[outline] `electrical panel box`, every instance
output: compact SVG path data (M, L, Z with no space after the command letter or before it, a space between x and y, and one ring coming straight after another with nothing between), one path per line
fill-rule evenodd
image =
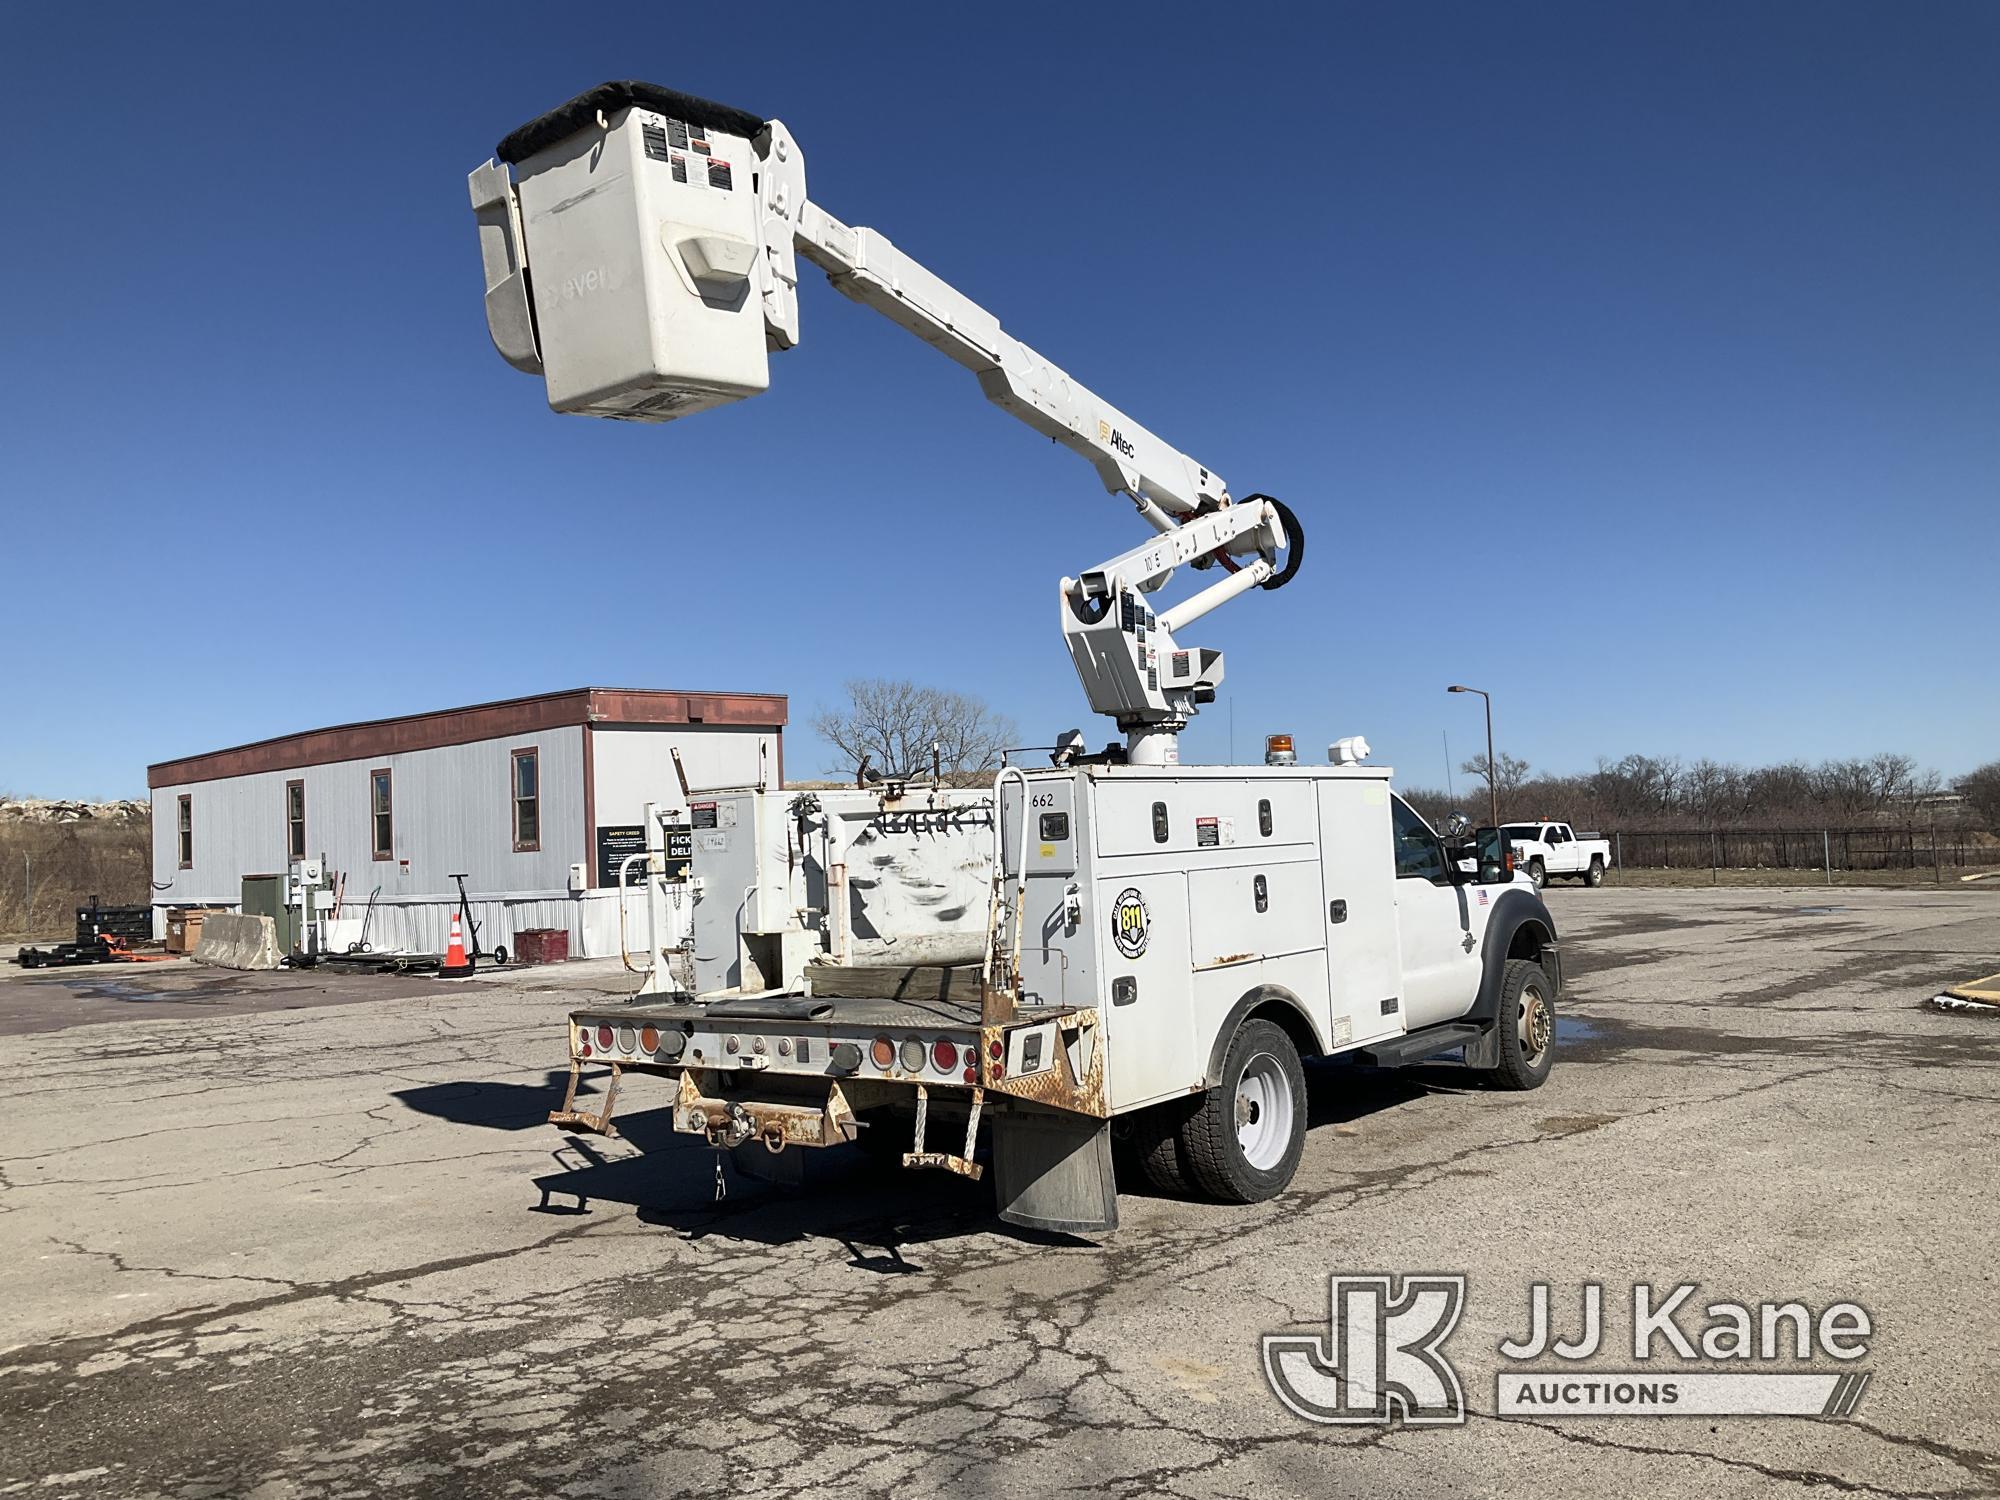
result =
M521 248L549 405L557 411L659 423L726 404L768 388L768 361L760 284L762 256L755 149L749 136L756 120L684 118L672 112L678 97L659 90L621 107L615 97L591 107L588 94L503 141L534 150L514 160Z

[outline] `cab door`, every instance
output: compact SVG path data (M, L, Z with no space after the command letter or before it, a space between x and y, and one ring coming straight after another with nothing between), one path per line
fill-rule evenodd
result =
M1551 824L1544 831L1544 839L1547 849L1544 868L1549 872L1569 872L1575 869L1576 861L1573 835L1566 826Z
M1479 988L1481 964L1466 888L1452 880L1442 843L1421 817L1399 797L1392 797L1392 832L1394 845L1396 906L1403 983L1402 996L1406 1028L1411 1031L1460 1016L1471 1006Z

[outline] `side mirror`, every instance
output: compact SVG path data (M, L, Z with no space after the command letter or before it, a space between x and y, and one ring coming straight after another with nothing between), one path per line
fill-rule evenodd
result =
M1475 847L1479 884L1510 884L1514 878L1515 868L1512 848L1498 827L1484 826L1475 830L1471 840Z

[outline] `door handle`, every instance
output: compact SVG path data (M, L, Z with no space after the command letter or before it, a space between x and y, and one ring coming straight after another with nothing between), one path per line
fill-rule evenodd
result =
M1347 918L1347 902L1343 899L1336 899L1329 904L1329 922L1337 924L1345 922Z

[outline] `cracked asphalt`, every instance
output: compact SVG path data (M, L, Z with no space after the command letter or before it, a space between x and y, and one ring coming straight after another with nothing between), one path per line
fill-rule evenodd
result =
M1002 1229L981 1186L943 1175L881 1174L848 1150L811 1155L798 1188L730 1179L718 1203L711 1155L670 1134L665 1083L636 1078L621 1093L622 1140L569 1137L542 1123L564 1076L560 1016L581 990L617 991L624 975L581 964L457 988L410 980L310 999L291 976L233 976L210 1003L96 996L79 1024L0 1036L0 1494L120 1496L871 1494L1764 1496L1798 1491L1959 1497L2000 1493L1995 1147L2000 1139L2000 1016L1940 1014L1921 1003L1944 984L2000 967L2000 900L1987 891L1644 890L1553 891L1572 972L1553 1079L1530 1095L1467 1090L1454 1070L1312 1069L1312 1131L1295 1187L1276 1202L1240 1209L1127 1193L1121 1228L1100 1243L1032 1241ZM1548 1280L1569 1319L1586 1278L1618 1302L1633 1281L1688 1282L1734 1300L1860 1301L1873 1313L1872 1386L1852 1419L1517 1419L1493 1416L1498 1342L1525 1330L1528 1284ZM1259 1334L1325 1331L1329 1272L1466 1272L1468 1311L1447 1345L1473 1410L1462 1429L1309 1426L1282 1409L1260 1376ZM0 980L0 1014L61 1015L42 974Z

